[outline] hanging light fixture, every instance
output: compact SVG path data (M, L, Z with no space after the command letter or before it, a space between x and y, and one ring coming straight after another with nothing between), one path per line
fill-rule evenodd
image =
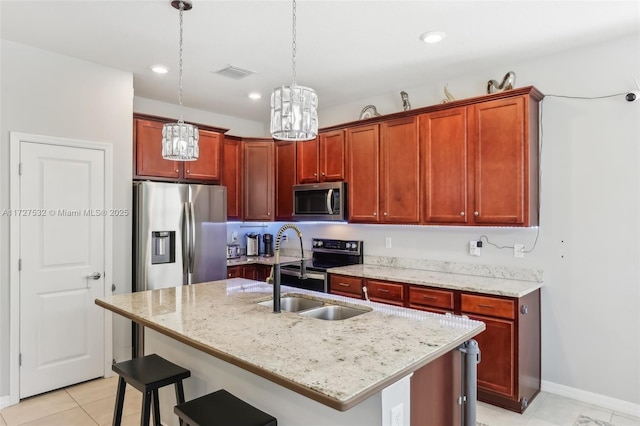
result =
M182 104L183 76L183 12L192 9L192 3L187 0L171 1L172 6L179 10L180 34L179 63L179 93L180 117L177 123L168 123L164 124L162 134L162 155L164 159L178 161L193 161L198 159L199 153L198 143L199 135L198 128L193 125L184 123L183 118Z
M292 62L293 78L290 86L275 87L271 97L271 122L270 129L273 138L281 140L301 141L313 139L318 135L318 124L317 111L318 99L314 89L297 85L295 81L296 77L296 1L293 0L293 29Z

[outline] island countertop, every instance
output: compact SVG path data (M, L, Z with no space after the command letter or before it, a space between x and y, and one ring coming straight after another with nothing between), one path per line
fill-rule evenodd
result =
M283 286L282 295L296 293L304 296L352 306L356 304L371 308L370 312L346 320L326 321L287 312L274 314L270 308L256 304L272 298L272 286L256 281L237 278L206 283L104 297L96 300L96 304L206 353L242 368L335 409L344 411L462 344L485 329L484 323L460 317L435 314Z

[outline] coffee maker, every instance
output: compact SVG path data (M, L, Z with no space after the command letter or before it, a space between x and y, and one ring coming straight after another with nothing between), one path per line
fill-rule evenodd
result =
M259 256L259 250L260 234L254 233L246 233L246 256Z
M264 234L263 237L264 248L263 255L266 257L270 257L274 255L273 239L273 235L271 234Z

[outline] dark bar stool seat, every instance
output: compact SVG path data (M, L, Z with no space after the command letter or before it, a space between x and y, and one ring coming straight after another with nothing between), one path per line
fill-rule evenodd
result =
M277 426L277 419L245 402L235 396L227 391L222 389L187 402L176 405L174 411L179 418L190 426Z
M143 396L141 425L147 426L149 424L152 399L154 411L153 416L155 425L160 426L160 415L158 389L171 384L175 384L176 399L178 404L185 402L182 380L190 377L190 371L179 366L155 354L144 356L112 365L112 369L120 376L118 386L112 426L120 426L122 416L126 385L127 383L142 392Z

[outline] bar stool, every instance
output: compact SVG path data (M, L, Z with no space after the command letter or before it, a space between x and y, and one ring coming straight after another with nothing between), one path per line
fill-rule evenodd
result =
M149 425L152 398L154 411L154 425L160 426L160 415L158 389L171 384L175 384L176 399L178 404L185 402L182 380L190 377L191 372L155 354L152 354L111 365L113 370L119 375L119 379L112 426L120 426L121 422L126 387L127 383L142 392L143 396L141 425Z
M173 411L179 418L190 426L277 426L277 419L238 398L224 389L217 391L175 406Z

